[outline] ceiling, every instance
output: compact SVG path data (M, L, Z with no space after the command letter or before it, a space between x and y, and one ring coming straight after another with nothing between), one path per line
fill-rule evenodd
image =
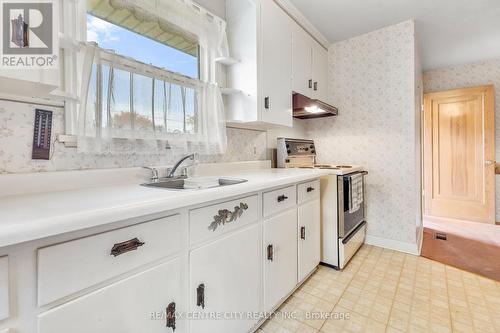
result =
M365 33L410 19L415 19L418 48L422 64L424 70L439 68L454 65L474 62L500 56L500 0L290 0L321 33L332 42L342 41Z

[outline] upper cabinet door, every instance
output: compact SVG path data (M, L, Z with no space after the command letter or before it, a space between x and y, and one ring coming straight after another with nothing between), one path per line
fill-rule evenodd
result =
M328 51L323 48L319 43L315 43L313 50L313 80L314 78L313 87L313 98L318 99L324 102L328 102Z
M293 44L293 52L292 56L293 66L292 80L293 84L293 91L312 98L313 88L313 74L312 70L313 62L312 46L313 42L312 38L300 27L296 26L293 31L292 46Z
M272 124L291 127L293 125L292 110L291 78L292 74L292 47L291 18L272 0L262 0L261 5L262 67L262 121Z

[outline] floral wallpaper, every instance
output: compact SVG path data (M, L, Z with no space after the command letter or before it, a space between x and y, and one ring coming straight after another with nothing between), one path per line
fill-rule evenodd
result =
M0 173L20 173L88 169L130 167L152 165L169 165L178 157L166 150L164 154L156 155L125 155L119 156L109 155L85 154L77 153L76 148L67 148L62 144L56 141L57 135L64 133L64 120L62 108L40 107L39 108L53 111L53 124L51 157L50 161L31 160L34 115L37 106L14 102L0 101ZM267 159L267 133L262 131L245 130L229 128L227 130L228 144L227 153L222 155L199 156L198 161L206 163L263 160Z
M477 63L461 65L440 69L432 70L424 73L424 92L430 92L469 87L491 84L495 85L495 122L496 160L500 162L500 58L497 58ZM496 220L500 222L500 179L497 175L496 182Z
M329 88L330 102L339 107L339 116L307 121L307 134L316 141L319 162L363 165L368 170L366 196L367 204L368 235L412 244L416 244L418 206L417 201L418 193L416 163L417 124L415 103L416 81L414 21L408 21L334 44L329 48Z

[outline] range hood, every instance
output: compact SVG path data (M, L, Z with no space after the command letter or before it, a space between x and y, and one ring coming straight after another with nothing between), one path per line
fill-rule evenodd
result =
M293 117L300 119L307 119L327 117L334 116L338 115L338 109L331 105L316 99L312 99L305 96L301 94L293 92Z

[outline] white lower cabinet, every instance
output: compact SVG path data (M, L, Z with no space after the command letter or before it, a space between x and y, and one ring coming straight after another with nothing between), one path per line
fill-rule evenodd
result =
M247 193L238 198L228 198L219 202L181 209L164 218L99 233L89 230L89 236L60 236L25 244L0 257L0 333L227 333L252 333L263 319L263 314L278 307L285 299L318 265L320 257L320 212L319 183L317 179L297 184L285 184L280 188L273 187L257 193ZM34 274L28 278L16 279L21 274ZM17 311L9 311L9 304L14 306Z
M190 255L190 309L197 318L190 321L190 333L244 333L249 331L259 320L251 319L232 317L249 312L258 312L260 308L261 278L261 224L257 224L220 239L192 251Z
M264 236L265 258L264 272L265 278L265 308L267 312L272 309L277 305L294 289L297 284L297 209L293 208L282 213L276 216L264 221Z
M319 198L312 201L302 204L298 208L298 279L300 283L303 280L316 268L320 261L320 202Z
M185 332L185 326L182 320L174 320L175 316L167 321L167 313L173 310L182 311L181 272L181 259L175 259L138 274L44 313L38 315L38 333L135 333L139 332L158 333L173 332L180 333Z
M0 321L5 319L9 317L10 312L9 307L9 262L8 257L0 257Z

